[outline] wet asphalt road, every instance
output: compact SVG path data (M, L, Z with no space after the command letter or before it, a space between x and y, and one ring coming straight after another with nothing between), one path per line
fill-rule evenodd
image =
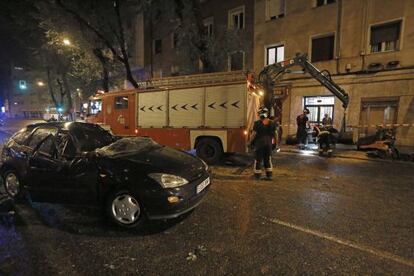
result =
M287 154L279 154L275 159L275 178L273 182L252 180L247 173L237 177L216 177L204 202L192 213L178 220L151 222L141 231L123 231L108 225L102 217L100 210L35 203L14 204L15 214L4 213L0 217L0 274L37 275L207 275L254 275L261 274L276 275L309 274L369 274L414 275L414 165L410 163L379 162ZM214 168L217 173L232 173L235 168ZM192 252L196 257L186 258Z

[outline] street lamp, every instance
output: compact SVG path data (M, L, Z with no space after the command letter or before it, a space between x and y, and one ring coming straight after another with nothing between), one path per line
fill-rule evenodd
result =
M37 85L41 87L45 85L43 81L39 81L38 80Z
M71 45L71 41L69 39L65 38L64 40L63 38L63 44L67 46L70 46Z

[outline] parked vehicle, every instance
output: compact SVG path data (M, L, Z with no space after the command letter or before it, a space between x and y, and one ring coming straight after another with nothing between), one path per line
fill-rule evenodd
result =
M0 170L6 192L12 197L18 197L28 193L33 201L104 206L110 220L120 226L129 228L140 226L145 219L165 219L177 217L193 209L199 204L209 188L210 182L208 167L202 160L187 153L161 145L146 137L116 138L97 125L75 122L71 123L56 122L30 125L15 134L5 145L1 154Z
M315 125L314 128L315 135L316 137L316 141L318 145L318 151L321 156L325 154L326 154L330 157L331 157L335 148L338 137L338 131L334 128L332 126L326 127Z

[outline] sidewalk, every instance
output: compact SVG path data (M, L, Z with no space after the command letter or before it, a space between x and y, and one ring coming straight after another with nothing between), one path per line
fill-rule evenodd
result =
M229 179L240 180L244 179L247 180L252 178L251 170L247 169L253 165L253 154L235 154L225 158L224 164L211 166L213 176L220 179ZM357 151L355 145L337 144L332 157L331 158L342 158L375 162L407 163L414 163L405 161L387 159L373 158L368 156L366 151ZM282 145L280 153L274 153L274 155L283 154L307 155L318 156L317 146L312 145L306 150L299 150L297 146L291 145ZM414 148L406 147L401 149L397 147L402 153L414 155ZM328 158L330 157L320 157L323 158Z

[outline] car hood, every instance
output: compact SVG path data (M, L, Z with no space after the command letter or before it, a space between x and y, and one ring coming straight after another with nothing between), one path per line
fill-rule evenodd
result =
M174 174L184 177L188 180L191 181L201 177L205 173L206 167L200 159L185 152L161 145L146 137L132 137L130 138L123 138L105 147L95 150L99 155L108 157L112 159L122 159L131 161L140 164L144 164L149 167L151 172L156 172Z

